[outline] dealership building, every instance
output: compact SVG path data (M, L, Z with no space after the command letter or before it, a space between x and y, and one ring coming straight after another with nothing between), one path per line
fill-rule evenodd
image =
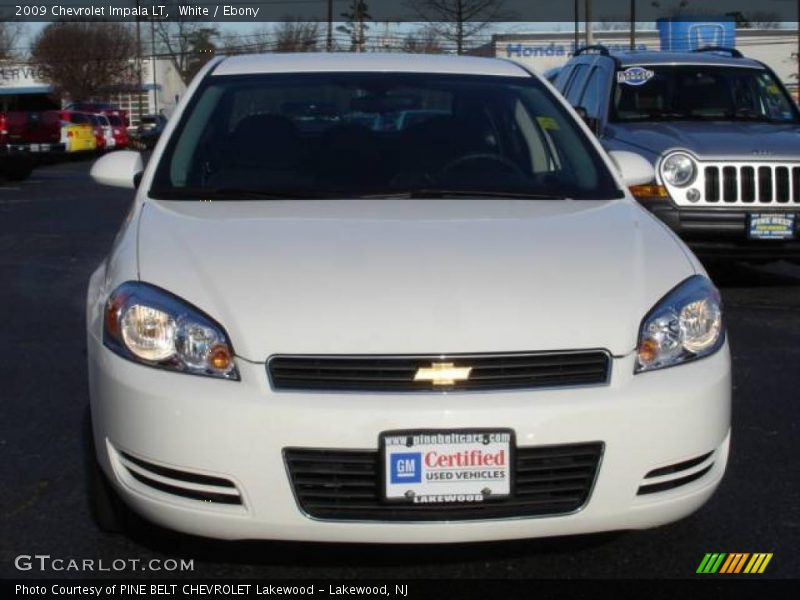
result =
M152 59L148 58L142 61L142 84L141 88L135 83L119 87L117 91L92 100L112 102L128 112L132 127L139 124L141 100L141 114L152 114L162 112L169 116L187 88L170 59ZM31 64L24 64L2 61L0 65L0 110L17 108L22 109L40 109L50 102L55 108L70 102L68 98L54 97L54 90L47 81L41 68ZM138 79L136 75L135 61L131 60L127 80L134 82Z
M681 50L710 46L721 46L734 47L746 56L761 61L769 66L787 86L793 88L797 86L797 60L791 55L797 52L798 40L796 31L784 29L735 29L733 22L722 21L670 23L666 20L655 29L636 31L635 50L642 51ZM510 59L521 63L531 69L541 72L563 65L575 52L575 40L573 30L547 33L513 34L503 34L493 35L491 43L479 49L480 54ZM630 47L630 31L595 31L593 44L603 44L612 52L628 51ZM579 46L584 46L585 38L581 32Z

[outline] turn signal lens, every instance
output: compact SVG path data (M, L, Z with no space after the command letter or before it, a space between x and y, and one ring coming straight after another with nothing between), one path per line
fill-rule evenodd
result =
M631 186L629 189L633 196L638 199L656 198L663 199L669 198L669 194L665 186L651 184L653 185L641 185Z
M223 373L229 371L233 364L233 357L231 356L229 348L225 345L220 344L211 348L208 361L210 366L215 370Z

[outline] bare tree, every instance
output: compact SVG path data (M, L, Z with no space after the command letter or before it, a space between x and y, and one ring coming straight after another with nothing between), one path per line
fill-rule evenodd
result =
M23 23L19 22L0 22L0 60L4 60L18 58L20 54L18 47L18 43L25 33L25 27Z
M366 37L366 32L369 28L368 22L371 18L366 0L351 0L348 10L340 15L345 18L345 23L336 27L337 31L346 34L351 40L350 50L360 52L365 51Z
M275 39L274 48L276 52L311 52L316 51L320 35L319 23L315 22L307 22L286 20L282 22L274 28L273 32Z
M45 77L59 93L65 94L77 101L89 99L103 95L119 87L133 82L131 61L135 54L135 38L128 24L103 22L76 22L52 22L40 31L34 40L31 50L31 61L42 68Z
M437 33L440 37L449 42L454 43L458 54L462 54L471 40L494 22L513 19L513 14L504 9L505 0L406 0L410 8Z
M756 11L745 14L752 28L759 29L779 29L781 18L779 14L773 12L763 11Z
M193 22L179 19L175 21L160 21L155 23L155 30L159 53L164 54L168 57L184 81L188 83L201 66L209 60L216 49L215 39L219 34L217 29L209 26L208 22ZM167 12L177 15L179 0L167 0L163 3L168 6Z
M273 47L274 43L272 31L265 26L263 26L247 35L243 35L231 33L226 33L221 36L221 53L229 55L251 53L262 53L271 51Z
M410 33L402 40L401 51L409 53L440 54L446 52L440 37L432 27L426 26Z

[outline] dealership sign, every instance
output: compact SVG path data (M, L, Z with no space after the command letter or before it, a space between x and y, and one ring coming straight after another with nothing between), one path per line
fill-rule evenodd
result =
M14 64L5 64L0 66L0 87L9 88L24 88L38 86L46 87L48 85L45 80L44 70L38 66Z
M547 57L568 56L574 54L576 47L574 43L562 44L552 42L548 44L534 44L508 43L506 46L506 58ZM604 44L610 52L620 52L630 50L629 44ZM638 44L636 50L641 51L645 51L649 49L646 44Z

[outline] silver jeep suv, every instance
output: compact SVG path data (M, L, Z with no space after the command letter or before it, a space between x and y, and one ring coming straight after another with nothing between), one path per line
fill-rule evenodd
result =
M652 184L631 188L637 199L678 233L702 258L738 258L750 260L800 259L800 233L797 215L800 211L800 113L782 83L766 65L729 48L707 48L692 52L631 52L612 54L603 45L581 49L559 74L554 83L597 134L605 149L635 151L654 163L656 179Z

